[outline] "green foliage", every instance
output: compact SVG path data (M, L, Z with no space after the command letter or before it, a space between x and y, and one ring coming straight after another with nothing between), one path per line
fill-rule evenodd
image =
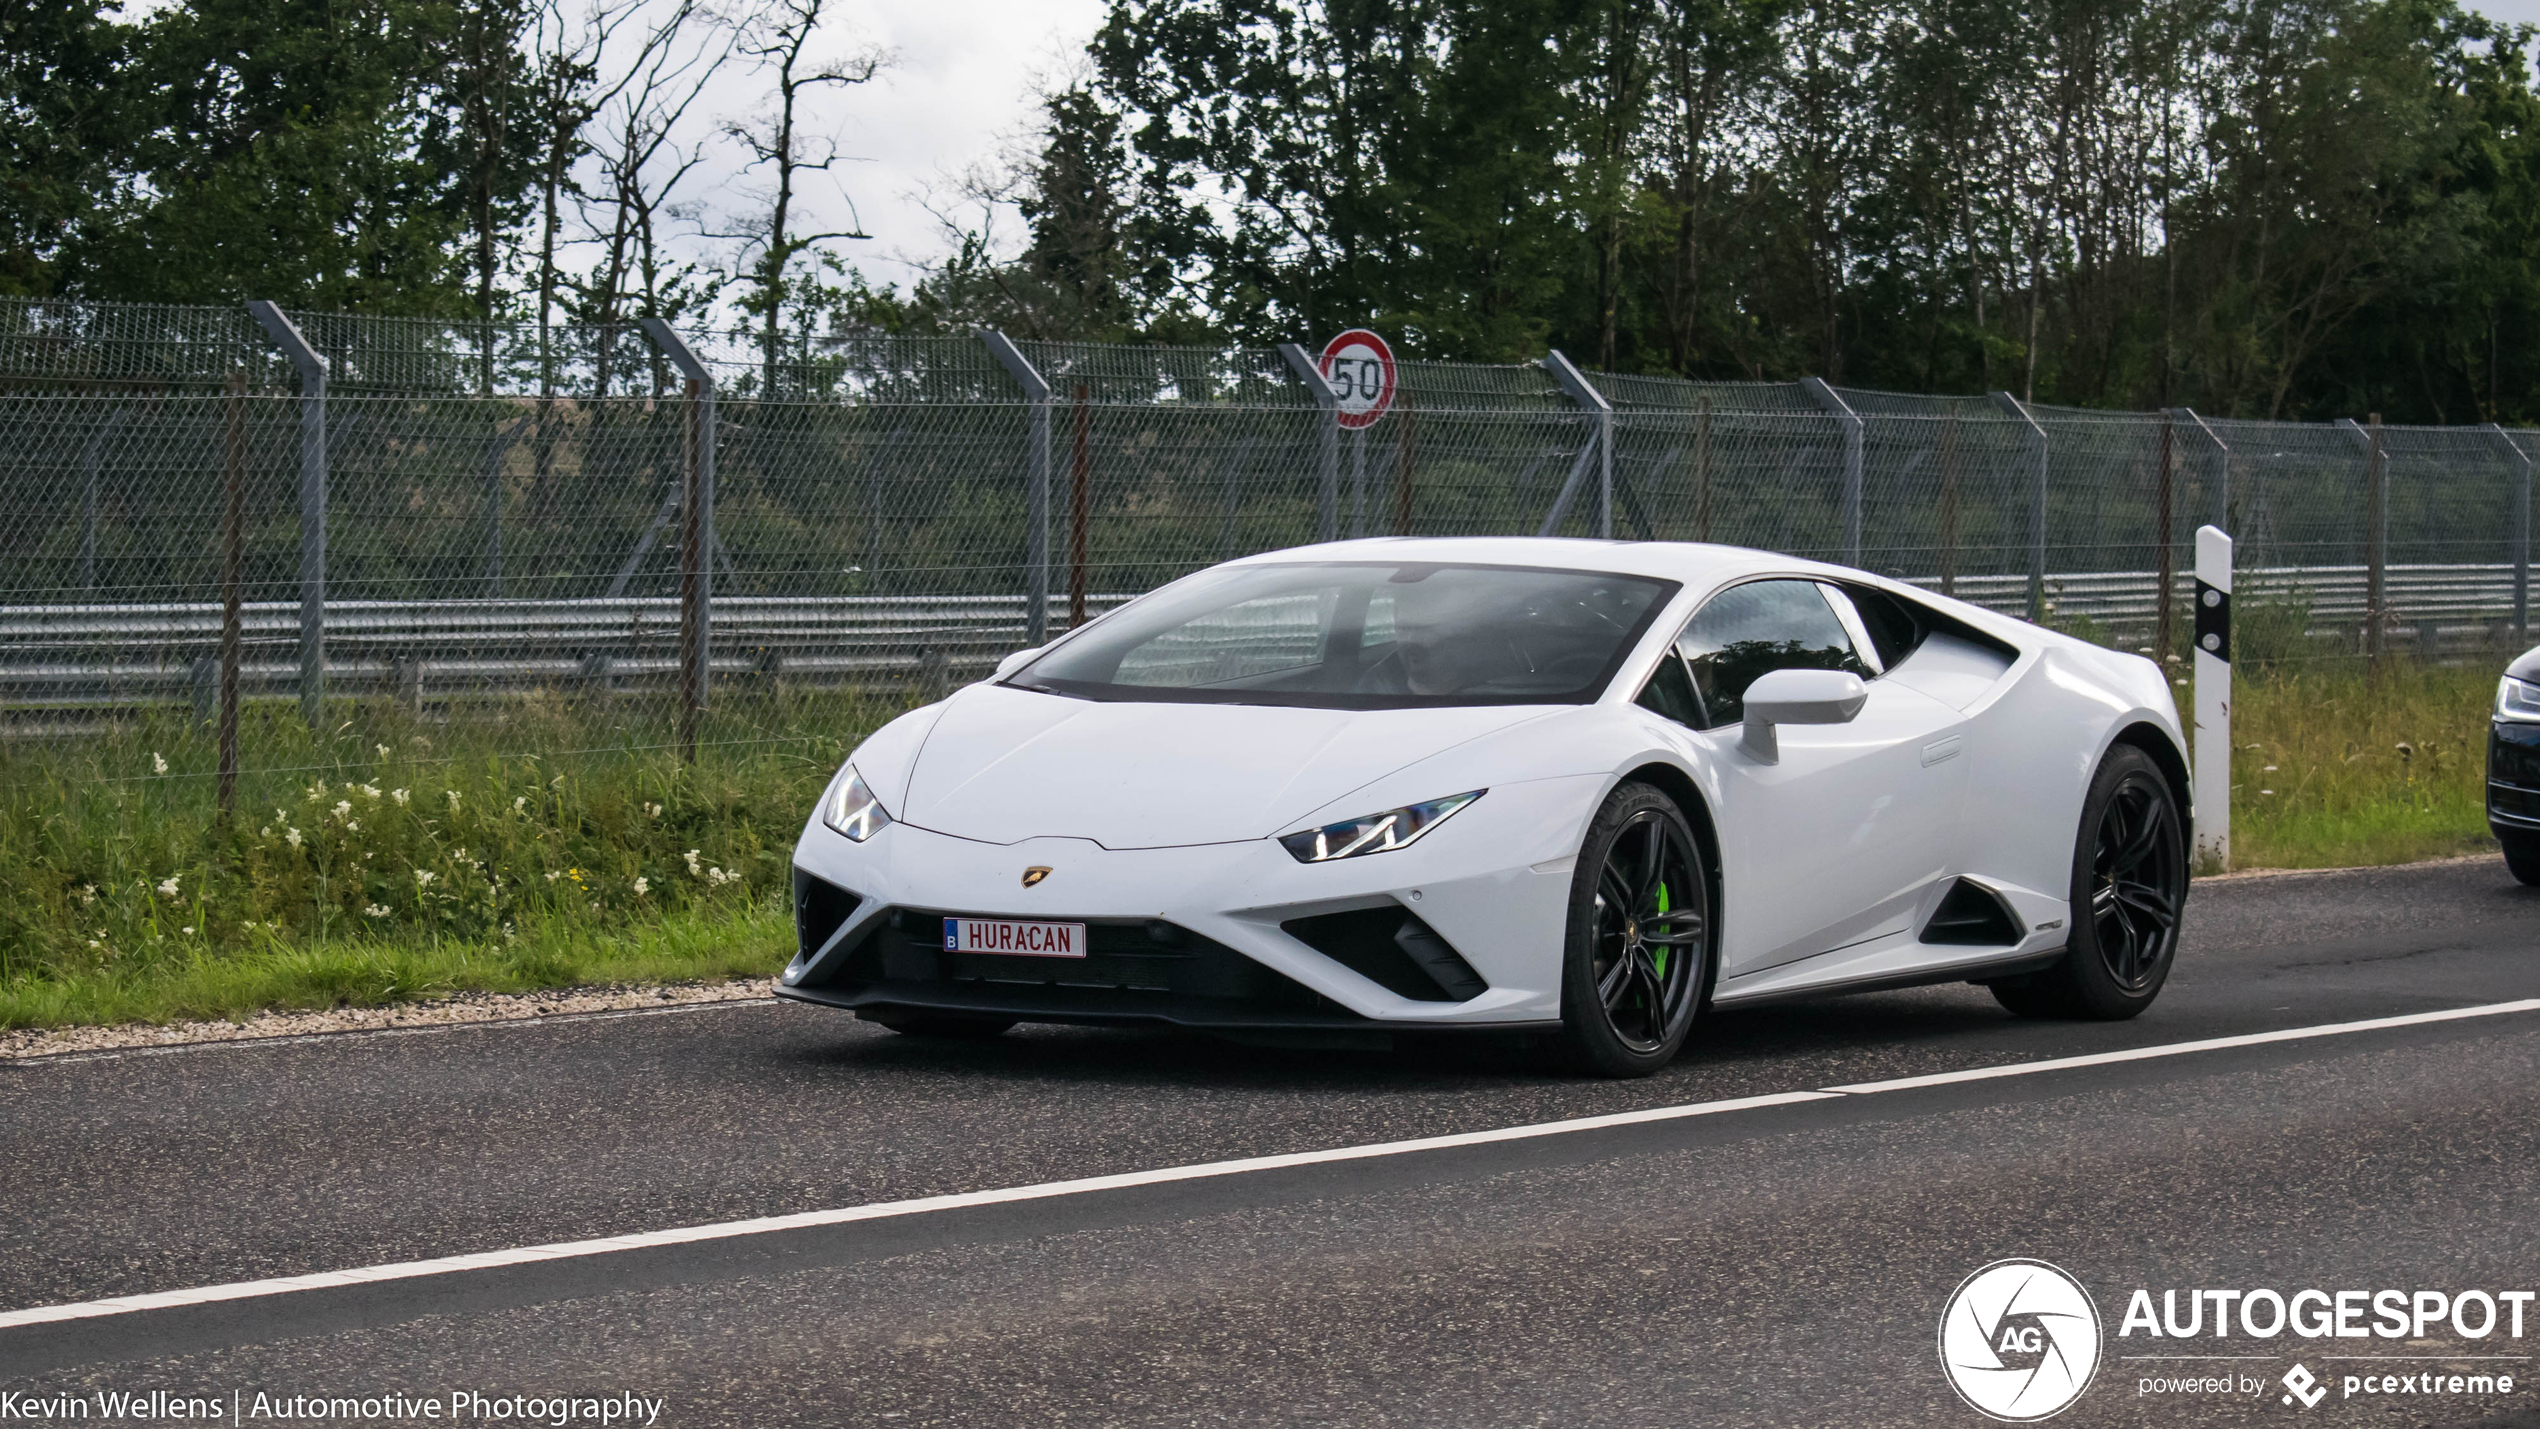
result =
M697 765L587 712L537 708L475 723L420 727L390 712L365 708L323 740L312 740L283 707L257 709L233 821L218 818L210 739L174 716L99 736L0 745L0 856L13 869L11 898L0 902L0 984L160 977L166 970L247 958L318 987L331 967L381 967L365 948L433 954L472 949L532 983L542 981L533 953L586 936L632 934L667 919L730 918L785 899L791 846L813 801L854 740L897 708L826 696L795 709L791 728L705 747ZM537 756L499 752L525 743L560 752ZM291 960L316 949L354 962Z
M2485 738L2496 679L2493 663L2435 667L2395 658L2376 680L2352 657L2284 664L2238 683L2234 705L2233 848L2237 867L2328 867L2389 863L2487 850L2495 847L2483 818Z

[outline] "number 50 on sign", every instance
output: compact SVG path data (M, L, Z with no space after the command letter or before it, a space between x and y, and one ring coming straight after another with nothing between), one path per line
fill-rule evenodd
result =
M1337 395L1337 423L1344 428L1362 429L1375 423L1389 409L1395 397L1397 382L1396 360L1383 338L1370 330L1352 329L1332 338L1321 353L1319 368Z

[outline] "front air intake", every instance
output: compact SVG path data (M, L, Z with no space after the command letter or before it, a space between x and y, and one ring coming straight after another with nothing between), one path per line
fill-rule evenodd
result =
M2012 946L2022 941L2019 926L1996 893L1966 878L1956 880L1923 930L1919 940L1925 944L1980 946Z
M1282 930L1318 952L1409 1001L1462 1002L1488 991L1488 985L1457 951L1423 921L1398 904L1294 919L1281 924Z
M798 868L794 870L794 900L799 956L807 957L818 952L854 914L862 900L858 895L829 883Z

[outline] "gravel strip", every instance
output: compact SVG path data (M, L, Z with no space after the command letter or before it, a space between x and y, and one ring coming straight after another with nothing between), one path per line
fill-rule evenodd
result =
M772 984L763 978L716 983L563 988L522 994L463 993L435 1000L372 1008L263 1012L242 1021L208 1021L0 1031L0 1059L17 1059L66 1053L297 1036L311 1034L512 1020L679 1005L769 998Z

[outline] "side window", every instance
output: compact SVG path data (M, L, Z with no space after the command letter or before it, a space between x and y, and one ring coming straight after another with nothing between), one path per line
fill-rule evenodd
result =
M1695 729L1707 727L1701 703L1683 661L1671 649L1636 698L1636 703L1666 718Z
M1870 679L1875 673L1858 654L1849 635L1815 582L1800 580L1765 580L1735 586L1715 596L1691 621L1677 642L1707 716L1705 728L1741 722L1746 687L1763 674L1781 668L1841 669Z

